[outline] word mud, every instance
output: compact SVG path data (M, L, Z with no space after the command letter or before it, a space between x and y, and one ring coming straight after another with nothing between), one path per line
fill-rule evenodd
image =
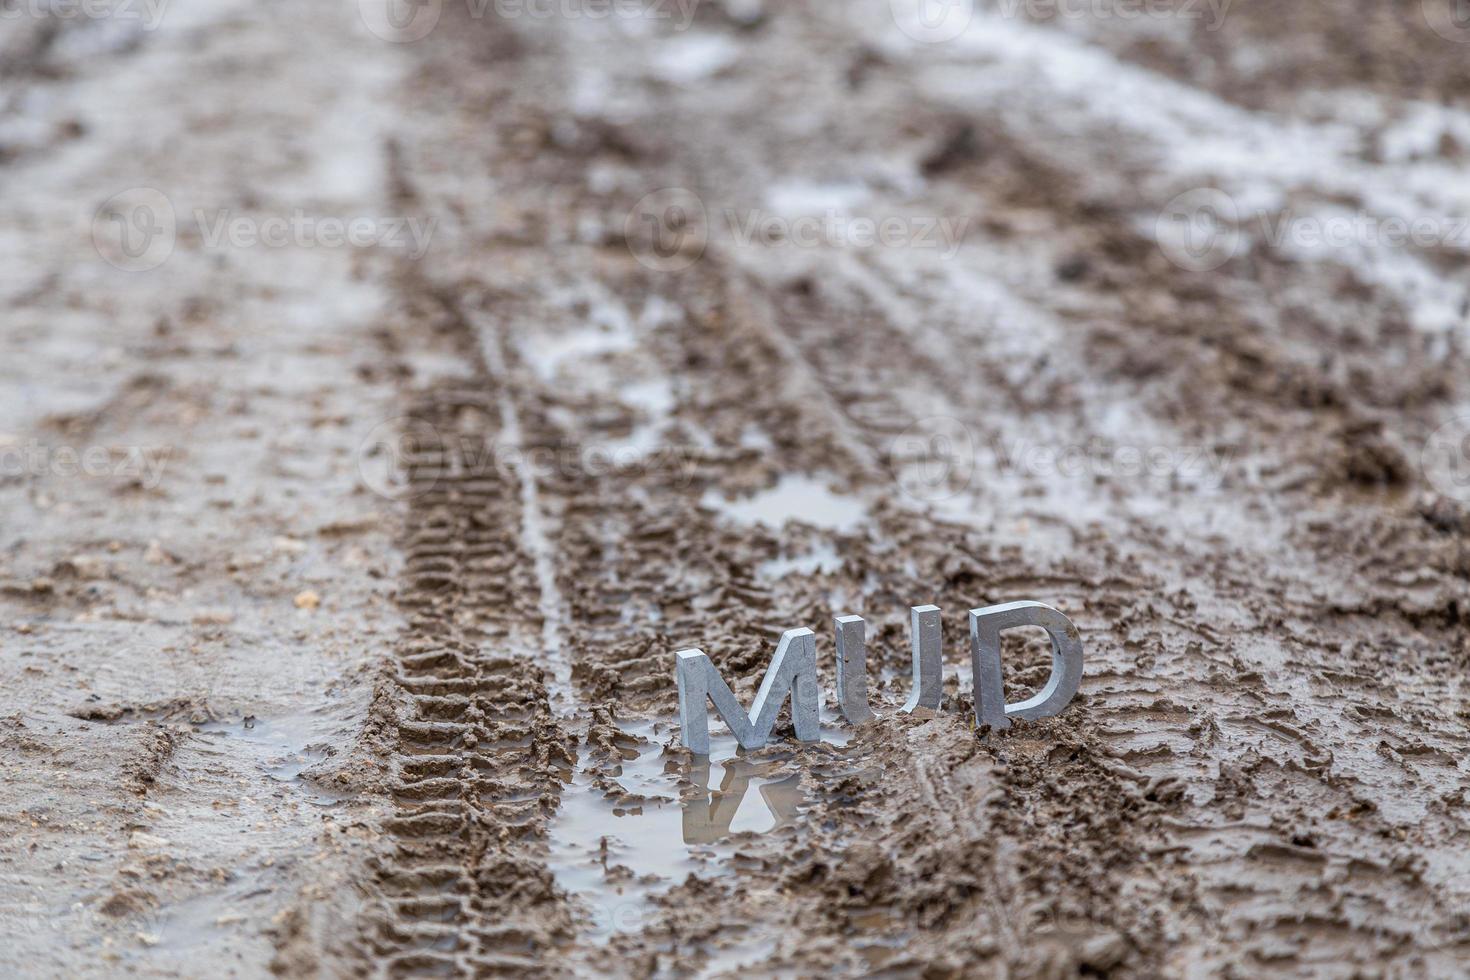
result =
M972 669L975 686L975 723L995 729L1009 729L1012 718L1031 720L1059 715L1077 694L1083 674L1083 648L1077 628L1063 613L1044 603L1027 600L969 610L969 626ZM699 755L709 755L709 706L711 702L744 750L766 745L780 709L789 696L794 730L798 741L820 740L819 703L815 634L808 628L785 631L749 712L744 710L708 656L696 648L676 652L676 675L682 745ZM1004 699L1000 638L1003 631L1026 626L1043 628L1052 643L1052 670L1047 683L1037 696L1009 705ZM910 607L913 689L901 712L938 711L942 697L942 634L939 606L932 605ZM866 663L866 622L861 616L849 615L834 619L837 662L836 697L843 719L855 725L875 718L868 699Z

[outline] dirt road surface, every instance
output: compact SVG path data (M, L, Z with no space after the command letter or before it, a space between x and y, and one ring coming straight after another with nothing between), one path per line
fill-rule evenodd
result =
M603 3L198 0L82 6L0 2L0 759L0 963L21 976L889 975L894 976L1460 976L1469 960L1470 387L1463 360L1470 318L1470 27L1449 3L1123 3L687 0ZM1081 694L1059 718L975 731L966 610L1017 598L1054 604L1079 626L1088 659ZM783 629L814 628L824 689L822 742L796 743L784 714L769 747L743 754L718 722L709 759L679 748L673 652L703 648L748 705ZM941 606L947 655L944 709L908 717L908 606ZM866 616L875 722L851 727L836 714L832 617ZM1016 701L1046 683L1049 647L1029 631L1006 634L1006 689Z

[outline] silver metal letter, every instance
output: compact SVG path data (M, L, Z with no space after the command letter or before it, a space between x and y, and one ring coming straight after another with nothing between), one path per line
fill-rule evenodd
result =
M837 663L837 698L841 713L846 721L853 724L869 721L875 717L869 706L867 686L865 633L865 622L861 616L850 615L835 618L835 628Z
M1057 609L1036 601L1021 601L970 610L970 623L972 666L975 688L976 723L998 729L1009 729L1011 716L1028 720L1056 716L1067 706L1079 689L1083 673L1083 648L1076 626ZM1044 689L1033 698L1014 704L1005 704L1001 660L1000 633L1021 626L1035 626L1046 630L1052 644L1052 672Z
M819 689L816 666L815 639L811 630L805 628L785 631L748 716L706 654L696 649L677 652L676 668L682 744L698 755L709 755L708 703L713 702L718 713L731 729L742 749L756 749L765 745L787 693L791 693L791 714L798 741L815 741L819 739Z
M912 713L919 709L936 712L942 702L942 643L940 609L934 605L911 607L911 632L913 687L910 697L901 710L906 713Z

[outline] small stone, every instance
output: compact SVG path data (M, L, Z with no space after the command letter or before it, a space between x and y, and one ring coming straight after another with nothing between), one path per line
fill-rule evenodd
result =
M313 590L308 589L297 594L294 599L295 606L299 609L314 610L320 605L321 599L318 593Z
M1102 973L1108 972L1123 962L1127 954L1127 946L1122 936L1113 932L1107 932L1090 937L1082 943L1079 958L1082 964Z
M159 848L168 846L168 841L160 837L141 831L134 831L129 837L129 846L135 848L155 847Z
M76 555L67 560L71 571L79 578L83 580L94 580L106 577L107 569L102 559L96 556L88 555Z
M234 613L228 610L203 610L192 615L192 622L196 625L228 625L234 621Z

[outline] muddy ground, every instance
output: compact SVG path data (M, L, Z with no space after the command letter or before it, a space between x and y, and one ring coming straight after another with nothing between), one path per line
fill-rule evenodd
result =
M897 976L1459 976L1470 961L1466 671L1470 666L1470 385L1463 358L1470 317L1470 27L1449 3L819 3L814 0L519 4L227 0L62 7L0 3L0 536L0 962L18 976L892 975ZM998 733L973 729L965 611L1023 597L1054 604L1079 625L1087 656L1083 691L1063 715ZM679 748L672 654L703 648L748 705L782 630L814 628L824 687L823 742L795 743L784 715L768 748L741 754L721 723L708 760ZM943 608L947 698L935 717L907 717L909 605ZM850 727L835 712L832 617L866 615L875 722ZM1030 631L1006 635L1006 684L1013 701L1045 684L1050 653Z

